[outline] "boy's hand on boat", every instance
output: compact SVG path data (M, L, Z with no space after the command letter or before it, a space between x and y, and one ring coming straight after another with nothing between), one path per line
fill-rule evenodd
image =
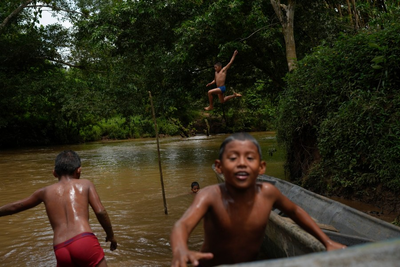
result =
M331 239L328 243L327 241L326 250L329 251L341 249L344 249L348 247L344 245L339 243L332 240Z
M174 253L174 256L171 265L171 267L187 267L187 264L192 264L193 266L197 266L199 265L199 261L197 260L204 259L208 260L213 258L213 254L211 253L205 253L194 251L188 251L184 253Z

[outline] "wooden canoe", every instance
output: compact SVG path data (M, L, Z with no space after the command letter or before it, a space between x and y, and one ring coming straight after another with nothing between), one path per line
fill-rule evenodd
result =
M399 266L400 258L400 238L399 238L353 246L346 249L327 252L322 252L287 258L283 258L270 260L266 260L247 263L241 263L228 266L230 267L319 267L323 266L336 267L362 267L371 266L388 267ZM219 267L226 266L228 265L222 265Z
M333 240L346 245L351 246L396 238L400 238L400 227L391 224L373 217L348 206L312 192L301 187L281 179L265 175L260 175L257 181L264 182L268 182L275 185L282 193L292 201L304 209L317 223L324 232ZM271 214L267 227L265 231L264 241L260 251L260 258L279 258L297 256L315 252L325 251L325 247L315 238L303 230L278 210L276 208ZM213 165L212 167L216 175L218 182L223 183L224 179L223 175L217 173Z

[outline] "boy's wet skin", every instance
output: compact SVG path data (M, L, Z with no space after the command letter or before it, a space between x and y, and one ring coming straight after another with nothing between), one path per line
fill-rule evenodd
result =
M173 254L172 266L187 266L187 262L191 262L195 266L212 266L252 261L256 259L260 247L263 239L263 234L268 221L271 210L275 207L284 212L298 224L324 244L327 250L332 250L346 247L329 239L306 212L287 198L272 184L256 182L257 176L265 172L266 164L262 161L260 148L256 140L251 135L240 133L227 138L221 146L219 159L215 161L216 171L224 175L226 183L205 187L196 196L192 204L174 226L171 236L171 243ZM190 251L187 246L187 241L190 233L203 217L204 242L200 252Z
M57 183L42 188L37 190L30 196L26 198L0 207L0 217L17 213L34 207L43 202L51 225L54 233L53 239L54 249L57 261L57 266L94 266L107 266L103 251L89 224L89 211L88 206L90 205L106 234L106 242L111 241L110 250L115 250L117 247L117 242L114 235L110 219L92 182L85 179L80 179L82 169L79 156L73 151L63 151L56 158L53 174L58 179Z
M215 161L217 171L224 174L226 182L214 188L215 191L209 193L215 196L220 196L221 202L217 202L213 207L213 212L205 214L204 221L205 239L201 251L212 251L214 255L214 259L207 261L201 261L201 266L213 266L222 263L226 264L253 260L256 258L263 239L263 233L269 217L269 213L272 208L271 205L265 205L260 194L262 184L255 183L258 175L264 173L265 169L265 162L261 162L255 145L250 141L233 141L226 145L222 160ZM246 217L246 231L243 231L243 221Z

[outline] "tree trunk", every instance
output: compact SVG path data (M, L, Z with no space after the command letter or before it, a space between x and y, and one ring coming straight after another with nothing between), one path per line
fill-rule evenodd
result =
M349 0L346 0L348 10L349 18L350 22L352 22L352 17L351 6Z
M10 20L16 16L29 4L34 0L28 0L23 3L8 16L4 19L4 20L0 25L0 34L5 27L10 21Z
M355 0L352 0L352 3L354 19L355 30L359 30L360 26L359 18L358 13L356 6Z
M353 23L353 27L355 31L358 31L360 27L359 17L358 12L356 6L355 0L351 0L351 3L350 0L346 0L346 1L348 8L349 18L351 23Z
M280 3L280 0L271 0L271 3L278 18L281 24L285 42L287 63L288 63L289 72L296 68L296 63L297 59L295 42L294 35L294 16L295 0L289 0L287 5Z
M336 8L337 8L339 13L340 17L343 17L341 6L339 3Z

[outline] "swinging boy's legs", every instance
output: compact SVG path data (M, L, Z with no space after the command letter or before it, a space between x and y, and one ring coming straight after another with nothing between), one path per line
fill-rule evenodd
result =
M217 88L209 90L208 92L209 106L204 108L207 112L208 111L213 109L213 94L217 94L221 103L223 103L227 101L232 98L240 97L243 95L236 93L232 94L234 95L225 96L224 98L224 94L226 90L226 86L222 86Z

